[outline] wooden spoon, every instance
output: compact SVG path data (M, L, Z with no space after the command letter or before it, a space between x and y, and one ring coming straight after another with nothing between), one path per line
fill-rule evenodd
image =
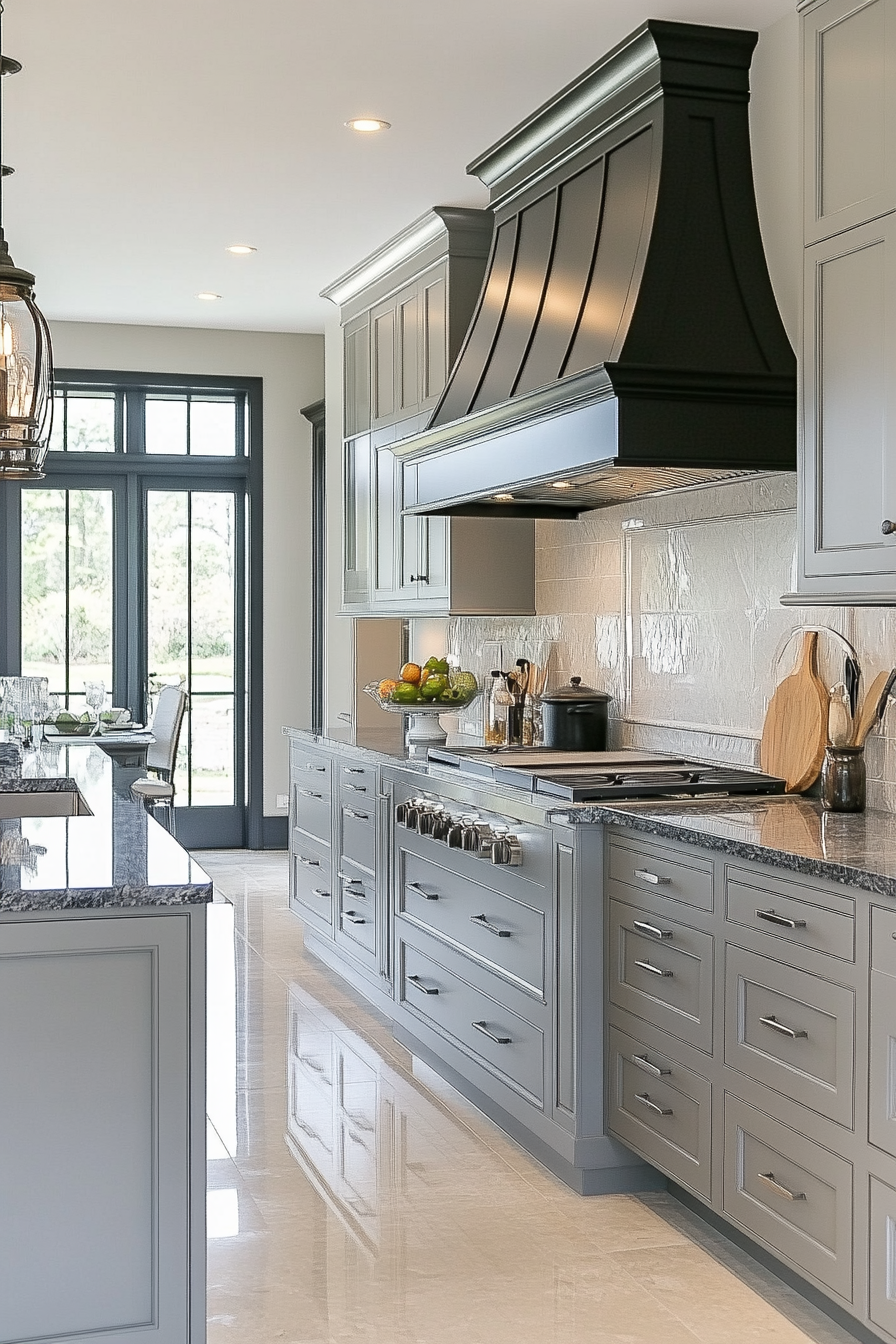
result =
M889 672L883 671L877 675L868 690L861 707L852 740L852 746L864 747L867 737L882 717L888 697L896 679L896 670Z

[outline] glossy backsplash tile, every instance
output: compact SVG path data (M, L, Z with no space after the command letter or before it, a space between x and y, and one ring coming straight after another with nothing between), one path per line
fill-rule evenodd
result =
M577 521L539 521L537 528L537 616L532 618L455 618L449 624L449 646L482 678L502 655L506 666L518 655L541 661L551 654L551 685L575 675L611 693L611 745L647 746L735 764L756 765L764 712L776 684L792 667L798 642L787 637L801 625L832 627L857 647L867 685L878 671L896 665L896 609L781 607L779 598L796 587L796 481L788 474L662 496L591 513ZM896 735L896 714L892 710L868 748L869 805L896 811ZM843 679L843 658L832 642L821 640L821 674L827 685ZM479 733L478 710L459 726L472 734Z

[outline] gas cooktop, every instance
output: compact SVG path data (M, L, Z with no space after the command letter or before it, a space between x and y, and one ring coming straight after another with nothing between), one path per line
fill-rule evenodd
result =
M522 748L497 751L430 749L429 758L433 764L450 767L462 774L559 800L574 803L628 798L693 797L784 793L785 783L781 779L740 768L701 763L666 754L631 751L607 752L566 752Z

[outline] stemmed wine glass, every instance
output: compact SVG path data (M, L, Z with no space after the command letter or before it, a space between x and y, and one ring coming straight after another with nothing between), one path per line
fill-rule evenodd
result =
M104 681L86 681L84 685L85 691L85 699L88 709L93 711L96 719L95 733L99 733L100 721L100 715L105 703L106 691Z

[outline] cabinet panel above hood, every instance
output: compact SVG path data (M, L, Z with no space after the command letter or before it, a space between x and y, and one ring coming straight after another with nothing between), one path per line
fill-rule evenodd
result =
M796 361L777 311L762 247L753 188L748 121L749 69L756 33L651 20L469 168L490 186L496 229L481 299L441 400L426 431L395 447L404 464L406 509L412 512L569 514L662 490L688 487L754 471L796 469Z

